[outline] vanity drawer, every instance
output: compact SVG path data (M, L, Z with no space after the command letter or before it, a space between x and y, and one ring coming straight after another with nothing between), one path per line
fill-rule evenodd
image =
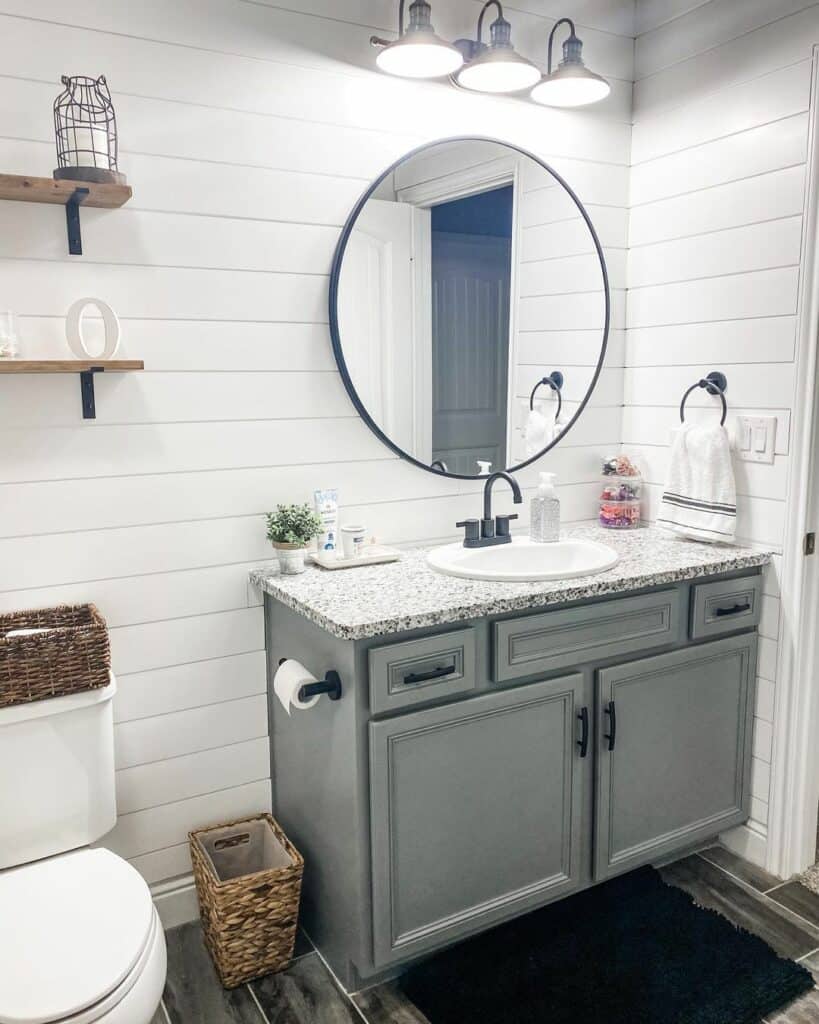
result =
M465 628L437 635L371 649L369 653L370 712L376 714L476 689L476 642L474 628Z
M535 615L499 621L494 624L494 680L500 682L534 674L677 643L683 639L685 626L679 589L671 589L656 593L620 599Z
M715 636L741 629L756 627L759 623L762 597L762 577L756 576L698 584L694 586L691 610L690 634L693 639Z

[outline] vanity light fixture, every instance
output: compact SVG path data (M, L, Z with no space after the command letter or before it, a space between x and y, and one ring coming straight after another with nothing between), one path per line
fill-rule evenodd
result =
M576 107L596 102L605 98L610 92L610 85L606 80L588 69L582 59L582 41L576 36L574 23L568 18L561 18L555 24L548 39L547 73L540 83L532 90L531 99L540 104L564 107ZM556 30L563 24L569 25L570 33L563 45L563 59L556 69L552 72L552 56L553 42Z
M376 60L378 67L387 73L403 77L423 79L443 77L457 71L463 63L464 58L458 49L436 35L431 22L431 6L426 0L414 0L409 8L409 25L405 31L404 22L405 0L399 0L399 26L398 37L394 42L373 35L370 40L371 45L381 48Z
M500 0L487 0L479 14L476 40L460 39L454 45L462 52L467 63L452 76L457 85L473 91L499 94L523 91L533 85L541 78L541 72L532 62L517 53L511 43L511 25L504 17ZM490 42L488 46L482 39L483 20L489 6L496 6L499 17L490 25Z

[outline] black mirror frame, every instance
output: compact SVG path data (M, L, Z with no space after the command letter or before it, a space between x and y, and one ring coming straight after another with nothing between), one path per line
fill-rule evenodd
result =
M606 354L610 327L611 302L608 272L601 244L588 213L579 198L563 177L544 161L520 146L487 136L454 136L426 143L414 148L389 165L373 182L360 197L346 221L334 253L330 278L329 297L329 322L333 350L338 368L348 394L360 416L378 438L398 456L428 472L456 479L474 480L482 478L477 474L471 475L444 472L422 462L399 447L386 435L370 416L352 382L344 356L338 320L338 293L343 259L350 236L363 207L383 181L400 165L417 154L446 143L478 142L499 144L532 160L549 173L568 193L584 220L592 238L599 261L603 280L605 307L603 334L600 355L588 389L571 420L552 442L535 455L513 467L503 467L509 472L517 472L536 461L553 448L568 432L583 412L598 382Z

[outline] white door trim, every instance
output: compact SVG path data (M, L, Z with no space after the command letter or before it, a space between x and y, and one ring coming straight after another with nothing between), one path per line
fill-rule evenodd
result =
M513 453L515 439L516 407L517 397L516 393L518 356L518 324L521 299L519 265L522 252L522 227L520 213L520 192L521 184L520 163L518 159L513 172L513 214L510 259L510 297L507 374L507 414L506 459L504 469L512 467L516 464Z
M819 47L814 45L810 105L810 119L798 305L795 383L786 512L785 540L780 583L781 601L767 854L767 869L784 879L815 861L817 810L819 797L819 687L815 682L819 668L819 554L806 558L801 547L807 530L819 530L819 474L814 470L819 456L819 381L817 377L817 326L819 322L819 260L816 255L819 218Z
M456 171L447 173L433 179L412 185L399 186L395 192L399 202L407 202L417 206L426 207L463 198L515 182L518 165L518 157L502 157Z
M412 347L413 357L413 380L414 455L416 459L428 465L432 462L432 373L431 216L429 210L421 207L413 207L412 261L413 313Z

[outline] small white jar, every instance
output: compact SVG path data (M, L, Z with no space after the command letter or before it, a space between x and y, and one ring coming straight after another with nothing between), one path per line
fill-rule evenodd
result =
M342 552L345 559L355 559L361 556L363 551L366 531L366 526L353 524L351 525L343 525L341 528Z

